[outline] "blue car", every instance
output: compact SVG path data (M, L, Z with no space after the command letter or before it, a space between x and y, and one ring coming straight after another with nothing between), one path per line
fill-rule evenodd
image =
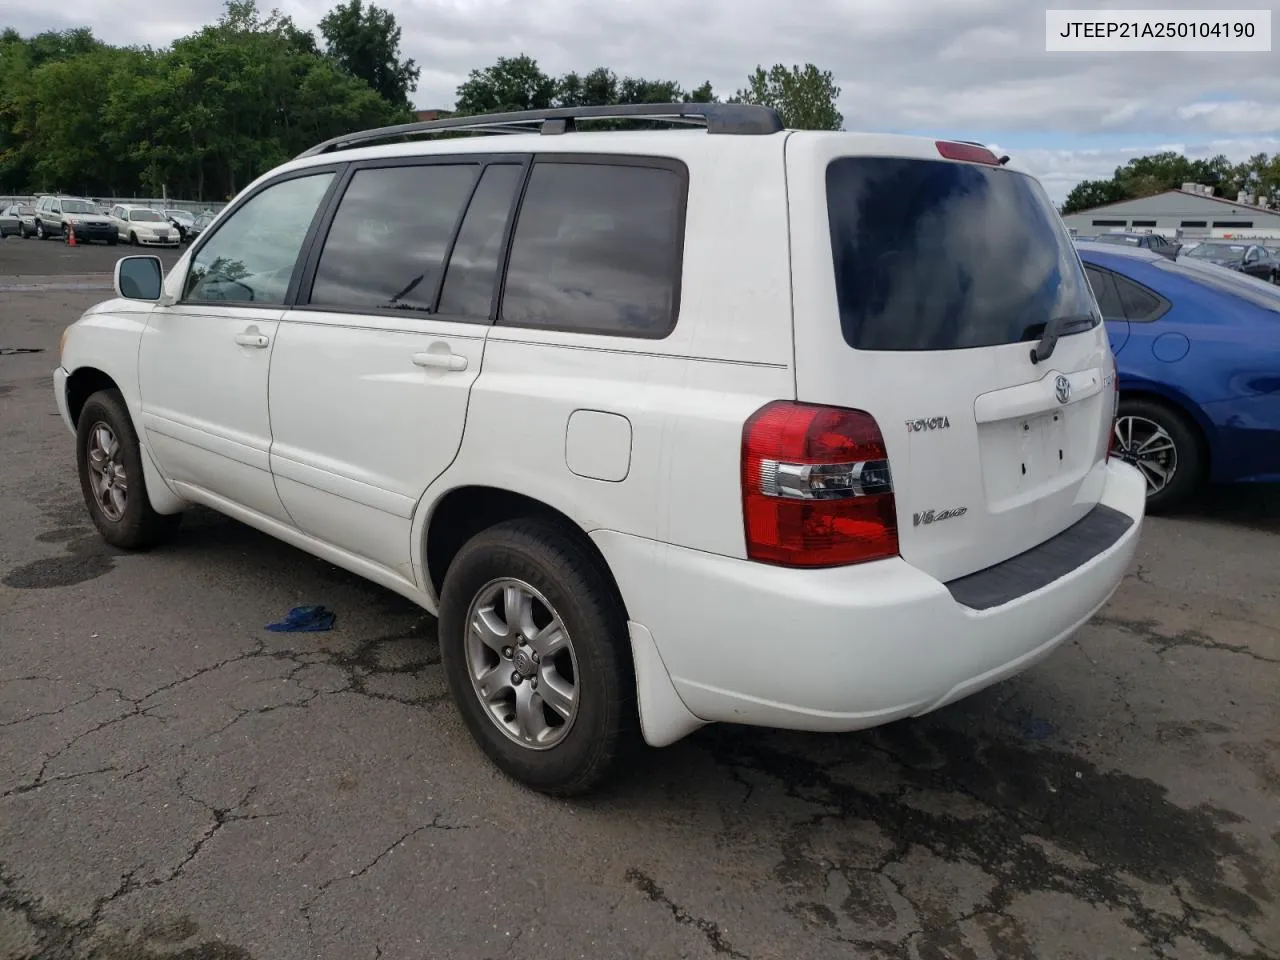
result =
M1119 371L1120 401L1114 436L1114 453L1139 468L1148 480L1148 512L1167 512L1184 504L1206 482L1280 482L1280 287L1207 263L1168 258L1147 250L1081 241L1076 245L1103 315Z

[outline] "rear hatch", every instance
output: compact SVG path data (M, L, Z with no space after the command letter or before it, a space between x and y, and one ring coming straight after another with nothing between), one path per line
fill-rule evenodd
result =
M933 139L851 134L795 133L788 138L786 159L791 207L797 400L864 410L875 417L884 436L896 500L900 553L909 563L945 581L994 565L1049 539L1083 517L1101 496L1114 398L1114 364L1101 318L1071 238L1039 183L1026 173L995 163L945 159ZM1052 320L1061 334L1050 356L1035 363L1031 355ZM981 153L944 145L941 152Z

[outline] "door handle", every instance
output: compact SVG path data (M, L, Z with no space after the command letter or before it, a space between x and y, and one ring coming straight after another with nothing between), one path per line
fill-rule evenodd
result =
M414 354L411 361L416 365L422 367L448 370L455 372L466 371L469 362L465 356L449 353L438 353L424 352Z
M234 339L237 344L242 346L258 348L264 348L268 346L269 342L269 338L265 335L254 333L245 332L235 335Z

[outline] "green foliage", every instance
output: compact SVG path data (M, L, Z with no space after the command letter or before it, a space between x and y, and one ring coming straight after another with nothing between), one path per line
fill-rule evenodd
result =
M320 22L320 31L326 41L326 53L351 75L363 80L389 103L407 110L412 106L409 96L416 87L420 71L412 59L400 60L401 30L393 14L374 5L363 6L362 0L351 0L332 9Z
M1233 201L1243 188L1258 196L1280 197L1280 153L1271 159L1263 152L1235 166L1224 156L1192 160L1176 152L1166 151L1132 159L1116 169L1111 179L1085 181L1077 185L1067 196L1061 210L1064 215L1112 203L1149 196L1181 187L1183 183L1192 182L1214 187L1216 195Z
M501 57L492 66L471 71L467 80L458 87L455 111L460 114L476 114L544 109L551 107L557 95L557 82L543 72L535 60L524 54L515 57Z
M261 173L319 141L355 129L405 121L410 118L406 104L395 105L318 48L315 37L276 11L263 15L252 0L230 0L217 22L175 42L168 50L116 48L97 42L87 30L44 34L25 40L9 30L0 35L0 193L67 191L93 196L167 193L197 199L227 199Z
M264 172L318 142L359 129L412 120L410 97L421 71L413 60L400 57L401 31L392 13L363 0L340 0L320 22L321 42L278 10L262 13L255 0L227 0L219 19L163 49L114 47L97 40L88 28L48 32L25 38L12 29L0 29L0 194L64 191L90 196L168 195L203 200L226 200ZM569 106L718 102L710 81L688 90L677 81L618 75L608 67L551 77L529 55L521 54L472 71L457 91L456 113L477 114ZM834 104L839 92L830 75L811 65L756 71L735 99L774 105L792 127L839 128L841 118ZM609 121L604 128L655 125L641 121Z
M843 118L836 106L841 90L830 71L822 71L810 62L802 66L786 67L779 63L766 72L761 65L748 77L747 87L738 91L729 101L735 103L752 103L771 107L777 111L788 128L816 130L838 130L842 128Z

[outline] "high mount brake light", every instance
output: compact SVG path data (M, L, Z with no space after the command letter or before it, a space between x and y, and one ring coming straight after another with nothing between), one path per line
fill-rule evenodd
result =
M1000 165L999 159L988 149L979 145L953 141L935 141L936 147L940 155L945 159L981 163L991 165Z
M742 490L747 551L751 560L792 567L825 567L847 565L898 555L896 504L883 436L873 417L864 411L776 400L756 411L744 425L742 449Z

